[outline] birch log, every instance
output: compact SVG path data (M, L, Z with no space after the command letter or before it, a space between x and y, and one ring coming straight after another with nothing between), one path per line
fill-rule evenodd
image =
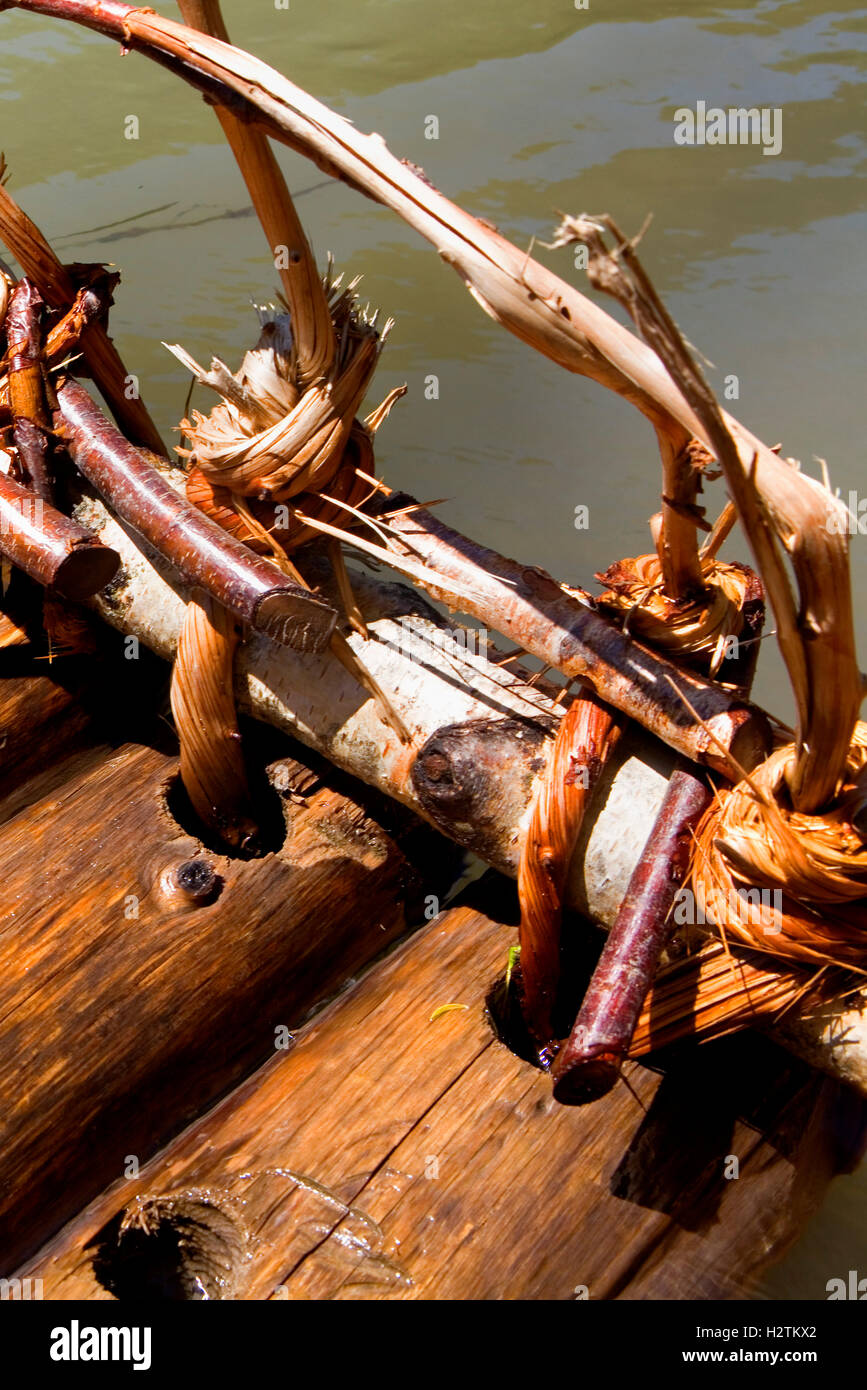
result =
M242 710L287 732L340 767L406 805L500 870L515 878L536 777L545 766L549 736L560 713L547 696L472 650L466 633L445 620L428 603L406 587L355 574L352 583L370 633L368 641L353 633L348 640L409 728L413 743L407 747L382 723L374 703L330 653L301 653L277 646L260 633L251 632L236 661L236 695ZM630 727L595 790L569 871L566 901L605 927L612 925L659 810L676 758L669 748L637 726ZM113 627L134 636L165 660L174 660L188 593L174 571L110 513L102 501L89 492L77 501L73 514L122 557L121 579L90 602ZM831 1011L813 1021L788 1021L779 1039L816 1065L867 1093L867 1010ZM326 582L327 566L314 576L306 560L307 576Z

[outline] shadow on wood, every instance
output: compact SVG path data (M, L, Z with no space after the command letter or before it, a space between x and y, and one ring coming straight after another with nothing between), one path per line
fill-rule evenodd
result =
M514 938L514 891L490 875L470 895L498 917L467 904L440 915L304 1028L291 1052L268 1063L130 1180L117 1182L26 1268L54 1299L243 1298L573 1299L735 1297L792 1241L833 1175L853 1162L861 1144L865 1106L837 1083L808 1071L765 1040L748 1038L668 1058L665 1077L636 1064L628 1072L634 1095L623 1085L586 1110L556 1106L549 1079L495 1040L483 1004Z

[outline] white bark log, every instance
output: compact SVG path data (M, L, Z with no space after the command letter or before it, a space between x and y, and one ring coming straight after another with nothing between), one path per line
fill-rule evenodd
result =
M447 650L442 636L461 633L408 587L358 575L353 583L372 636L368 641L354 634L348 639L386 693L414 736L408 749L383 724L372 701L330 654L302 654L278 646L254 632L239 650L236 666L236 691L241 709L283 730L355 776L426 815L409 777L413 757L422 744L446 725L508 717L540 721L549 728L558 715L549 698L470 650ZM637 726L631 726L613 763L597 789L571 866L568 897L571 903L604 926L611 926L662 800L675 755ZM185 608L185 591L171 569L113 516L100 500L88 494L79 501L73 515L122 556L122 576L109 593L98 594L91 604L113 627L134 636L167 661L174 659ZM819 1019L790 1021L773 1035L809 1062L867 1092L867 1010L829 1010ZM519 767L504 770L502 791L485 834L468 822L457 825L455 837L514 878L529 810L533 776ZM174 484L181 487L184 475L173 473Z

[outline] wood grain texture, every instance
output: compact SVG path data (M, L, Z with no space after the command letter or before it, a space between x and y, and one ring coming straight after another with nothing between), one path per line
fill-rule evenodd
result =
M548 1079L494 1040L484 1014L484 996L502 967L515 930L466 905L441 915L302 1030L293 1051L274 1059L174 1142L134 1179L118 1181L22 1271L44 1279L47 1299L135 1299L161 1285L147 1232L196 1208L234 1232L222 1270L223 1296L245 1299L572 1299L581 1285L594 1298L736 1297L759 1267L786 1247L817 1203L831 1175L853 1160L863 1131L864 1105L762 1040L714 1046L671 1063L664 1078L638 1065L629 1074L646 1114L623 1086L586 1111L555 1106ZM739 1158L739 1180L724 1179L725 1159ZM469 1006L430 1018L446 1002Z
M416 821L401 812L394 838L355 800L327 786L319 786L302 806L288 803L289 830L282 848L254 861L226 858L203 847L174 821L164 805L164 786L178 768L175 756L147 747L125 746L25 807L0 827L4 880L0 917L0 1220L3 1269L15 1266L122 1171L127 1154L143 1159L275 1049L275 1028L295 1023L405 930L404 903L420 885L398 839L415 834ZM209 862L219 879L218 892L200 906L176 889L171 872L190 860Z
M79 697L90 683L80 661L64 661L56 676L38 673L28 648L0 650L0 801L0 820L10 813L5 807L6 799L22 790L28 779L64 755L72 752L88 740L89 713Z

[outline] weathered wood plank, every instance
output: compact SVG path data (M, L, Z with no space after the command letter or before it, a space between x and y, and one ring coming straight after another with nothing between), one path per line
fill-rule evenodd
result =
M765 1262L786 1247L834 1174L854 1158L863 1132L864 1105L836 1083L809 1070L764 1040L748 1036L672 1060L664 1077L636 1065L628 1075L646 1114L624 1086L586 1110L555 1106L550 1082L494 1039L484 1013L485 996L502 967L515 929L466 906L442 914L303 1029L292 1052L271 1061L129 1181L117 1182L27 1267L51 1298L141 1298L143 1290L242 1298L572 1299L586 1287L590 1298L734 1297ZM177 1271L156 1256L193 1219L206 1245ZM739 1178L725 1178L727 1156L738 1158ZM430 1020L444 1002L469 1006Z
M0 1219L3 1269L14 1267L120 1172L130 1154L142 1161L195 1114L275 1051L275 1028L294 1024L406 929L405 903L420 887L408 847L418 823L400 811L390 833L342 790L319 785L303 807L288 804L289 830L282 848L250 863L208 851L174 821L164 802L165 783L177 769L174 756L152 748L127 746L21 811L0 828L4 881L0 915ZM198 904L171 883L172 870L189 860L209 863L217 877L216 892ZM427 864L423 892L436 891L436 869ZM437 840L425 829L424 844Z

